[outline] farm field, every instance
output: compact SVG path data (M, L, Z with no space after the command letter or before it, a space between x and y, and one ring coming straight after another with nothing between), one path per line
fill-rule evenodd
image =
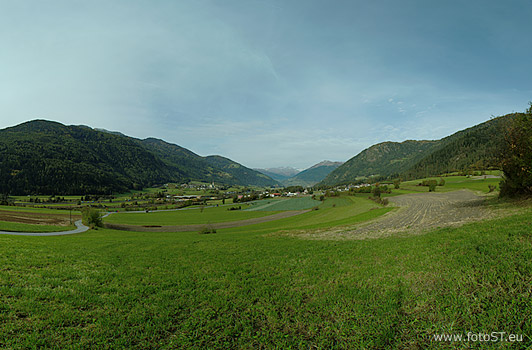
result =
M106 218L104 222L134 225L184 225L203 224L225 222L235 221L262 217L278 213L276 212L255 212L244 210L249 207L247 204L237 204L229 206L210 207L206 207L203 211L199 208L189 208L181 210L171 211L157 211L146 213L119 213L111 215ZM242 210L227 210L232 207L240 207Z
M29 224L17 222L0 221L0 231L17 232L54 232L65 231L76 228L74 225L63 226L55 225Z
M301 210L310 209L321 204L322 204L319 200L314 200L310 197L299 197L295 198L289 198L271 199L267 199L255 202L251 204L250 208L246 209L248 211L274 211L297 210Z
M531 210L528 206L513 216L451 228L437 229L424 235L402 235L373 240L356 241L308 240L290 236L268 234L273 230L246 231L242 228L223 230L211 235L192 233L136 233L101 229L77 235L60 237L0 237L0 346L5 348L60 347L93 348L103 346L138 349L173 348L356 348L374 349L393 348L452 348L455 344L433 341L433 334L501 331L525 336L516 347L526 348L532 345L531 302L532 261Z
M468 189L472 191L477 191L485 194L489 193L489 185L495 186L498 190L498 186L501 179L499 178L492 178L488 177L484 180L483 176L477 177L455 176L442 177L445 181L445 186L436 186L436 192L448 192L463 189ZM404 194L424 192L428 192L428 187L424 186L418 186L418 184L424 180L433 180L440 181L440 177L431 177L422 179L402 182L400 185L400 189L392 189L392 194L383 194L383 196L394 196Z

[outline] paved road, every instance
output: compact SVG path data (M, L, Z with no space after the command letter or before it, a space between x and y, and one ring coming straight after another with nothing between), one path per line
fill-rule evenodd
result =
M14 235L33 236L56 236L73 234L80 233L87 231L90 228L82 224L82 220L79 220L75 222L76 229L67 231L51 232L16 232L4 231L0 231L0 234Z

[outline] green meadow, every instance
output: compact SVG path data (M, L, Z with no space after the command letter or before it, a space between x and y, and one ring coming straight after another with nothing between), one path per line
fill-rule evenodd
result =
M136 225L182 225L201 224L227 222L263 217L277 213L278 212L269 212L249 211L243 210L249 207L247 204L237 204L229 206L210 207L206 207L202 210L201 208L194 208L171 211L155 211L147 213L136 213L134 212L113 214L105 218L105 222ZM230 207L242 208L238 210L229 210Z
M72 229L76 229L74 225L68 226L44 225L19 223L15 222L0 221L0 231L19 232L52 232L67 231Z
M4 348L131 348L135 349L188 348L309 348L380 349L482 347L479 343L457 344L433 341L433 336L440 333L463 334L470 332L503 332L525 335L522 343L500 345L515 348L526 348L532 345L532 234L532 210L526 207L519 215L453 228L439 229L423 235L405 235L365 241L319 241L272 235L240 229L220 230L217 234L201 235L194 233L136 233L100 229L77 235L56 237L0 236L0 345Z
M37 348L86 349L105 348L152 349L197 348L214 349L242 348L315 349L391 349L532 348L532 204L528 201L500 201L492 196L486 203L493 211L493 219L456 228L443 228L410 236L408 232L385 238L360 240L308 240L297 234L304 230L349 227L378 217L395 209L367 200L367 193L350 196L328 197L308 212L284 219L229 229L218 229L216 234L136 232L99 229L68 236L36 237L0 235L0 348L16 349ZM113 214L104 220L142 225L175 225L187 223L235 221L280 212L265 210L270 208L290 210L312 200L308 198L271 199L250 204L235 204L243 210L228 211L229 206L162 212ZM504 332L522 337L520 342L494 343L437 341L434 336L445 334L467 336L468 332L479 333ZM474 189L482 181L452 176L438 192L454 187ZM401 191L408 193L429 189L404 182Z

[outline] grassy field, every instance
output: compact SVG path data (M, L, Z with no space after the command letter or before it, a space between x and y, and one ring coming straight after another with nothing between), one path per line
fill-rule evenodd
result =
M236 204L231 206L225 206L206 208L203 211L199 208L179 210L177 211L156 211L148 213L119 213L111 215L104 219L105 222L135 225L179 225L202 224L237 221L266 216L274 214L275 212L248 211L243 209L250 207L245 204ZM227 210L231 207L241 207L241 210Z
M461 334L497 331L523 335L524 340L513 348L526 348L532 345L532 209L521 209L522 213L512 217L439 230L420 236L405 236L363 241L313 241L281 236L266 235L261 231L224 230L212 235L199 235L195 233L138 233L103 230L65 237L0 237L0 346L6 348L188 348L339 348L380 349L482 347L482 343L457 343L434 342L433 335L438 333ZM351 207L347 205L315 212Z
M309 209L321 204L321 202L317 200L314 200L310 197L300 197L298 198L289 198L271 199L267 199L255 202L251 205L248 211L276 211L299 210Z
M436 192L448 192L463 189L468 189L477 192L488 193L490 184L498 189L500 178L489 178L477 177L455 176L443 177L445 181L445 186L436 186ZM428 186L417 186L424 180L433 180L440 181L440 177L433 177L424 179L401 182L400 189L394 189L392 184L392 196L403 194L423 192L428 192Z
M33 224L29 224L13 222L0 221L0 231L21 232L54 232L65 231L75 229L75 225L67 226L42 225Z

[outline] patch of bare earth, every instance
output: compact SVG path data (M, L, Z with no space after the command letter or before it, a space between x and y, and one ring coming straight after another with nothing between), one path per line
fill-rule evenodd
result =
M8 211L0 210L0 221L13 222L28 224L46 225L65 226L70 226L70 219L69 215L52 214L48 214L28 212L24 212ZM80 218L79 215L73 215L71 220L76 220Z
M352 227L344 227L322 230L299 232L291 233L299 237L311 239L334 239L339 240L348 239L368 239L384 237L399 233L418 234L427 230L441 227L454 226L460 226L468 222L482 220L492 216L492 212L484 205L485 197L477 195L467 189L443 193L421 193L401 195L396 197L390 197L389 201L398 208L373 221Z

